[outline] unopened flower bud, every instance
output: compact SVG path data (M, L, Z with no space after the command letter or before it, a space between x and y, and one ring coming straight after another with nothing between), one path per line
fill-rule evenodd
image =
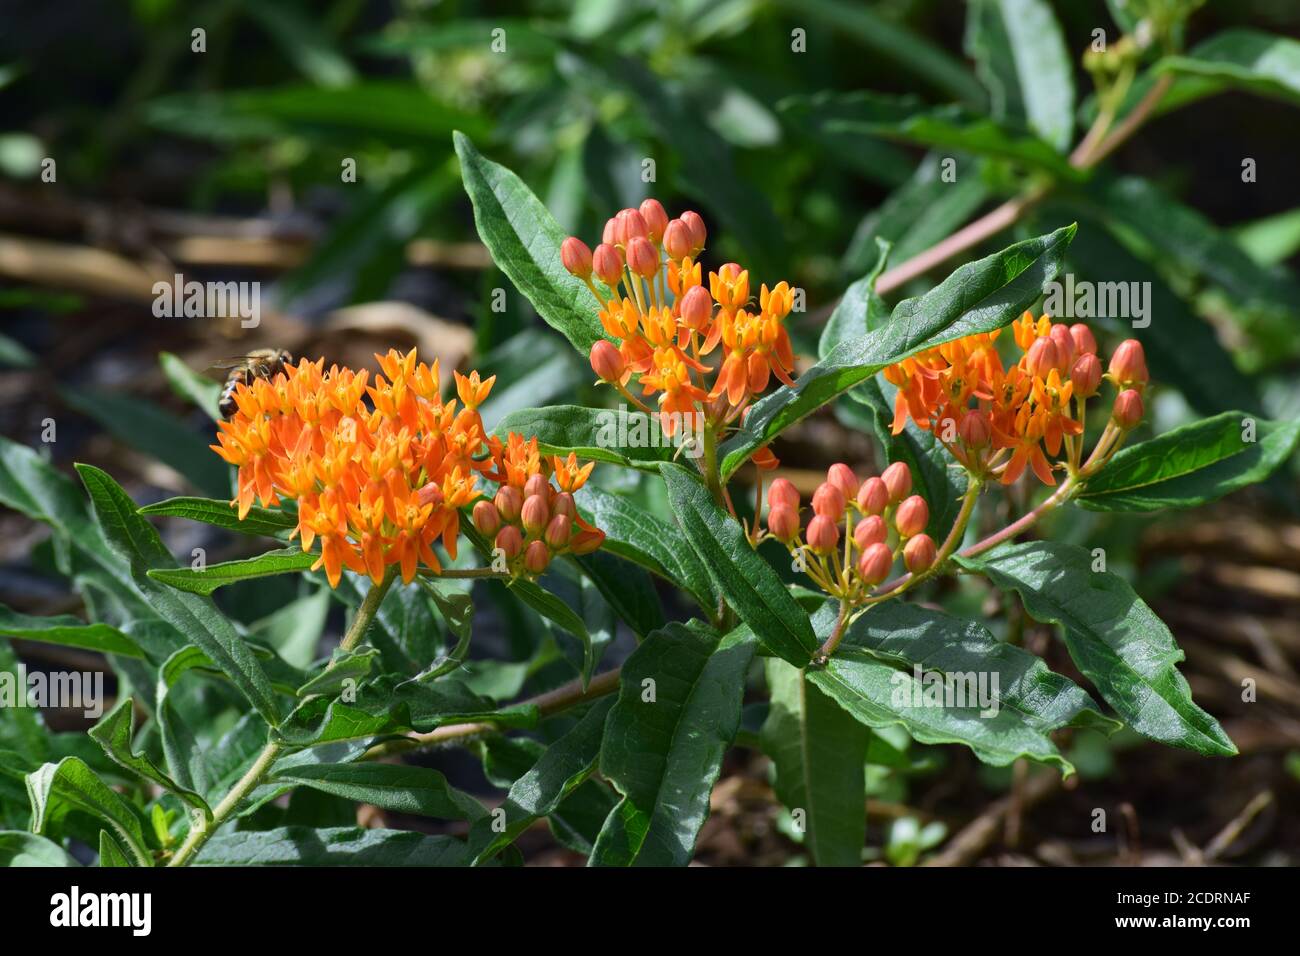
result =
M541 574L546 568L550 561L550 553L545 543L539 539L528 544L524 557L524 566L529 573L534 575Z
M912 478L908 466L902 462L895 462L886 468L881 477L889 493L889 503L893 504L899 502L910 492L912 485Z
M837 548L839 540L839 530L836 520L818 513L809 523L806 533L806 538L808 545L815 553L824 555L833 552Z
M713 300L708 290L702 286L694 286L687 291L680 300L679 309L682 322L686 327L697 332L702 332L706 330L712 318Z
M616 288L622 277L623 262L619 252L613 244L607 242L599 245L593 253L593 270L596 276L607 286L612 290Z
M685 224L689 231L693 254L698 252L704 248L707 237L707 232L703 219L695 211L686 211L680 216L680 220Z
M768 490L767 499L770 508L775 508L784 505L796 511L800 505L800 495L793 483L784 478L778 478L773 481Z
M501 526L501 516L498 510L492 502L485 500L480 500L474 506L472 512L472 519L475 526L481 533L489 537L494 536Z
M1082 399L1090 398L1097 393L1102 377L1102 368L1100 360L1095 353L1083 353L1075 361L1071 370L1071 378L1073 395Z
M869 515L880 515L890 503L890 490L882 478L878 477L871 477L864 481L858 492L857 501L860 508Z
M919 574L931 568L937 558L937 548L932 538L926 534L918 534L906 542L903 553L904 562L908 571L914 574Z
M1111 418L1117 426L1126 431L1136 427L1142 420L1144 416L1144 406L1140 393L1133 389L1127 389L1117 395L1113 408Z
M626 259L628 266L633 273L647 280L653 278L660 266L658 252L648 239L642 236L630 238L626 247Z
M1109 377L1120 389L1133 388L1141 389L1147 382L1149 378L1143 347L1137 339L1129 339L1121 343L1112 355L1108 370Z
M562 550L568 543L571 535L572 525L572 518L562 514L556 514L547 525L544 537L545 544L554 551Z
M827 482L834 485L840 489L846 502L854 498L860 486L860 481L848 465L841 463L836 463L829 468L827 474Z
M541 496L543 501L549 503L549 498L551 490L548 480L545 476L539 473L530 476L526 481L523 487L523 495L525 499L535 495Z
M862 552L857 564L857 570L860 577L866 584L874 586L884 581L888 576L893 564L893 554L888 545L879 542L870 545Z
M618 229L618 221L616 217L610 217L605 224L602 233L602 243L614 246L618 241L617 235Z
M887 537L887 529L883 519L880 515L870 515L858 522L854 529L853 536L855 545L860 549L865 549L873 544L885 542Z
M633 208L627 208L619 212L615 217L617 222L616 233L619 243L625 246L634 238L648 238L648 229L645 221L638 210Z
M589 278L593 270L593 255L589 247L579 239L571 236L565 239L561 246L561 258L564 268L574 276L584 279Z
M928 524L929 518L928 504L920 495L913 495L899 504L895 517L895 526L901 536L907 538L922 532Z
M679 261L691 255L692 249L691 233L689 227L679 219L672 219L665 228L663 245L670 259Z
M639 211L647 227L649 240L653 243L659 244L664 236L664 232L668 223L668 216L663 206L657 199L647 198L640 204Z
M1077 349L1073 338L1068 328L1062 324L1052 325L1049 336L1056 348L1058 361L1057 366L1058 371L1064 371L1070 368L1077 353Z
M1057 347L1050 337L1043 336L1036 339L1025 354L1025 368L1031 375L1039 378L1046 379L1052 370L1060 365Z
M837 521L843 516L846 504L844 495L838 486L826 482L822 484L815 490L812 500L812 507L815 514Z
M590 354L590 364L599 379L608 383L620 383L626 371L626 362L618 348L611 342L605 339L599 339L593 344Z
M799 531L799 519L795 509L786 504L776 504L771 507L767 516L767 526L770 533L779 540L788 543L796 537Z
M988 413L980 409L970 409L963 416L958 425L958 434L963 444L968 448L974 450L982 450L989 445L991 438L991 424Z
M548 505L544 497L540 495L535 494L526 498L521 509L521 522L525 530L532 534L536 534L546 527L550 517Z
M520 490L514 486L505 485L500 488L494 498L494 503L499 513L506 522L515 522L519 517L523 501L523 496Z
M568 492L559 492L550 503L551 510L553 515L566 515L571 518L576 517L577 513L576 505L573 495Z
M580 556L591 553L600 548L605 538L605 533L598 529L580 531L570 539L569 549L574 554Z
M508 559L512 559L519 554L523 546L522 536L518 528L512 525L506 525L500 529L495 539L495 547L505 554Z
M1075 345L1076 354L1096 354L1097 350L1096 340L1089 326L1083 323L1077 323L1069 327L1069 331Z

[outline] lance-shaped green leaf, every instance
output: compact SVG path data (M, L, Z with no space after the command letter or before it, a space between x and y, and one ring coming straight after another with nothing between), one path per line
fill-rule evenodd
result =
M970 7L967 22L966 49L976 61L979 76L990 91L994 116L1021 120L1057 150L1064 152L1072 141L1074 106L1073 60L1066 47L1064 36L1050 4L1043 0L976 0Z
M90 495L96 522L106 541L130 570L131 579L154 610L165 620L202 649L231 680L270 724L278 723L279 711L271 683L250 648L246 646L230 622L209 599L178 591L149 577L148 570L173 565L174 560L151 525L137 513L136 506L116 482L103 471L88 465L77 465L78 471Z
M739 522L717 505L701 481L678 465L664 465L663 474L678 523L718 589L739 616L770 651L798 667L808 663L818 645L805 613L790 594L777 574L751 546Z
M662 626L665 621L662 603L647 572L635 565L612 554L599 551L577 558L576 562L615 613L641 637Z
M313 695L335 693L349 686L355 686L363 681L369 675L376 665L380 652L374 647L362 645L350 651L346 651L340 648L335 649L328 664L323 671L301 685L296 692L301 698Z
M132 638L113 627L99 623L86 623L71 615L59 615L46 617L21 614L0 604L0 634L32 641L75 647L133 658L144 658L144 652Z
M102 868L127 868L133 865L131 861L117 840L106 830L101 830L99 842L99 858L98 865Z
M755 648L749 629L739 628L724 636L695 620L688 625L671 624L647 638L628 659L622 670L619 696L606 721L600 760L601 773L625 796L626 802L646 824L633 841L633 862L639 865L686 865L692 857L699 830L707 816L709 796L721 766L722 757L738 729L745 674Z
M205 800L197 793L176 783L143 752L136 752L132 746L133 699L128 697L123 699L88 731L89 736L101 746L108 757L120 766L174 794L210 820L212 815L211 810Z
M513 841L534 822L553 813L568 796L586 781L595 769L599 758L605 721L614 702L613 698L605 698L596 702L570 731L551 744L533 766L513 783L501 808L504 816L498 824L498 814L475 821L469 836L469 845L473 848L475 865L481 865Z
M296 518L280 511L253 506L242 521L238 518L238 510L225 500L191 497L175 497L139 508L139 514L152 516L184 518L247 534L281 537L296 526Z
M844 341L819 363L799 377L793 388L784 385L752 406L744 427L723 446L722 473L727 478L755 451L771 442L780 432L885 367L919 351L964 336L1000 328L1014 320L1040 297L1044 284L1056 277L1076 227L1071 225L1046 235L1020 242L988 257L962 266L927 294L898 303L886 325L856 341Z
M494 261L549 325L561 332L585 356L595 341L605 336L597 317L598 305L584 284L562 267L559 249L566 235L550 213L516 174L482 156L467 136L457 131L453 137L466 190L472 202L476 228Z
M43 836L22 831L0 831L0 868L19 867L77 867L79 863L59 845Z
M219 421L218 400L223 388L221 384L205 377L189 367L182 359L170 352L164 351L159 353L159 363L174 393L192 402L214 421Z
M1078 668L1095 684L1104 699L1137 731L1155 740L1209 755L1233 755L1238 751L1216 720L1193 703L1188 685L1175 666L1184 656L1169 630L1125 580L1110 572L1093 570L1092 554L1080 547L1060 543L1028 542L999 549L977 558L958 558L963 566L987 575L998 587L1019 593L1028 613L1037 620L1062 624L1065 644Z
M866 827L865 763L870 730L808 681L804 672L774 657L765 661L771 705L761 732L762 746L775 765L775 793L803 827L805 842L818 866L860 866Z
M320 556L312 552L304 552L299 546L294 545L249 558L208 565L201 569L189 568L165 568L149 569L148 576L173 588L194 594L209 595L219 588L242 581L288 573L310 570Z
M153 861L146 849L144 822L139 812L99 778L91 768L78 757L65 757L57 763L47 763L25 777L32 811L31 831L39 834L56 825L71 811L85 812L107 825L129 851L139 866L153 866Z
M304 826L291 826L262 831L220 832L210 839L193 861L195 866L370 866L393 867L458 867L469 863L466 843L449 836L430 836L408 831L343 827L316 828Z
M674 439L662 433L658 418L636 411L591 408L579 406L563 405L523 409L504 416L493 431L503 439L509 431L538 439L539 452L544 455L567 455L572 452L584 459L611 463L657 473L659 463L673 459L675 446Z
M707 570L676 526L662 521L635 502L589 483L574 496L580 513L587 521L605 532L606 537L601 549L627 559L688 592L704 608L712 611L717 605L716 594Z
M474 821L486 817L488 811L474 798L450 785L443 774L430 768L387 763L343 763L307 764L276 769L271 783L283 783L309 787L322 792L401 813L445 819Z
M1239 89L1300 105L1300 43L1294 39L1251 29L1232 29L1214 35L1196 45L1185 55L1166 57L1155 63L1152 73L1173 73L1179 78L1171 97L1177 105L1184 105L1194 99L1228 89Z
M1083 508L1100 511L1148 511L1166 508L1182 509L1200 506L1253 483L1262 481L1292 456L1300 439L1300 421L1279 422L1256 419L1242 412L1229 412L1185 425L1148 441L1121 449L1073 500Z

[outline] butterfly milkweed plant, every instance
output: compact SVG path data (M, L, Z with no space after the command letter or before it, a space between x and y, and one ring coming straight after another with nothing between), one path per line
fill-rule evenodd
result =
M577 404L547 404L546 356L472 370L402 344L348 366L329 354L300 354L236 378L218 416L213 382L168 361L213 419L195 473L216 477L217 493L138 505L105 469L77 464L79 485L31 448L5 441L0 475L3 502L51 530L45 564L72 579L78 612L36 617L0 607L0 634L106 655L117 691L87 733L49 728L32 710L0 712L0 797L7 859L143 867L268 863L475 866L521 863L520 838L549 824L553 840L595 866L688 865L716 807L745 795L714 786L737 752L764 753L769 820L805 860L822 866L911 861L946 838L926 826L910 859L880 837L898 815L873 819L871 798L970 760L1056 782L1076 776L1074 741L1123 733L1220 762L1238 751L1219 721L1194 701L1173 634L1090 535L1088 514L1194 509L1271 475L1294 451L1300 428L1218 400L1190 402L1215 413L1164 429L1161 374L1184 373L1198 341L1154 317L1160 336L1123 317L1071 318L1067 262L1099 224L1073 215L1072 192L1151 109L1171 73L1126 92L1098 65L1098 120L1069 157L1067 140L1005 140L1004 160L1030 159L1029 186L1010 213L1020 238L987 230L915 265L878 240L862 277L837 298L812 306L772 254L744 263L743 214L715 221L652 198L608 215L600 234L568 236L523 180L456 132L454 145L479 236L494 263L584 370ZM835 111L844 129L900 122L869 98L808 98L785 106L811 128ZM200 522L245 546L215 562L190 543ZM444 776L449 751L480 763L485 782L472 787ZM968 147L955 112L927 119L933 136ZM1208 373L1197 381L1207 395L1232 384ZM811 445L828 470L799 467ZM9 644L0 640L0 664L16 668Z

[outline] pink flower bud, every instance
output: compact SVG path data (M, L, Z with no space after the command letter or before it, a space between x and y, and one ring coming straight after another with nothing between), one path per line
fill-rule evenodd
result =
M570 551L574 554L580 556L591 553L600 548L605 538L604 532L598 529L581 530L570 540Z
M1144 408L1141 396L1135 389L1128 389L1119 393L1114 404L1111 417L1113 422L1119 427L1127 431L1140 424L1144 416Z
M528 544L524 557L524 566L529 573L534 575L541 574L546 568L550 560L550 553L545 543L539 539Z
M544 502L549 502L551 489L547 478L541 474L534 474L527 479L523 487L523 495L525 499L534 495L541 496Z
M904 563L910 573L917 574L922 573L932 567L937 558L937 548L932 538L926 534L918 534L907 541L903 553Z
M1097 393L1102 377L1102 368L1100 360L1095 353L1083 353L1075 361L1071 370L1071 378L1073 395L1082 399L1090 398Z
M795 509L785 504L776 504L770 508L767 517L767 526L770 533L779 540L788 543L796 537L799 531L799 519Z
M508 559L512 559L519 554L523 546L522 536L518 528L512 525L506 525L500 529L495 539L495 547L505 554Z
M837 521L843 516L846 504L843 492L835 485L826 482L820 485L813 494L812 505L815 514Z
M648 230L645 220L637 209L627 208L619 212L615 218L617 223L615 234L619 243L625 246L634 238L648 238Z
M653 243L660 244L668 223L668 217L664 208L658 200L651 198L647 198L640 204L639 211L647 227L649 240Z
M833 552L837 548L839 540L839 530L836 521L824 515L818 514L809 523L806 533L806 538L808 545L815 553L824 555Z
M1050 337L1043 336L1036 339L1025 354L1025 368L1031 375L1039 378L1046 379L1052 370L1060 365L1058 352L1055 344Z
M964 414L958 425L958 433L962 442L968 449L981 450L989 445L991 438L991 422L987 412L979 409L971 409Z
M851 468L844 463L836 463L829 468L827 474L827 482L838 487L841 491L846 502L854 498L860 486L860 481Z
M712 318L713 301L709 292L704 286L694 286L687 291L680 300L679 309L682 322L686 327L697 332L705 332Z
M612 246L618 244L618 222L617 217L611 217L605 223L602 234L602 243L607 244Z
M784 505L797 512L800 505L800 495L793 483L784 478L777 478L771 484L768 490L767 499L770 508L775 508Z
M887 529L883 519L880 515L870 515L858 522L854 529L853 536L855 545L862 551L873 544L885 542L887 537Z
M626 371L626 363L619 349L610 341L603 339L599 339L593 344L590 355L590 364L599 379L608 383L620 383Z
M879 542L870 545L862 552L857 564L857 570L860 577L866 584L873 586L884 581L888 576L893 564L893 555L888 545Z
M521 522L525 530L532 534L536 534L546 527L550 517L548 505L544 497L537 494L526 497L521 510Z
M691 255L692 249L691 233L689 227L679 219L672 219L665 228L663 245L670 259L679 261Z
M1058 324L1051 327L1049 336L1056 347L1058 359L1057 370L1062 371L1070 368L1076 355L1077 349L1073 338L1069 330L1066 326Z
M685 211L680 217L681 221L686 225L689 231L693 254L697 253L704 248L707 237L707 232L703 219L695 211Z
M920 495L913 495L899 504L895 517L895 526L901 536L907 538L920 533L926 528L929 520L928 504Z
M544 541L549 548L557 551L563 549L568 543L571 535L572 525L572 518L566 515L556 514L548 523L544 536Z
M1097 341L1088 325L1081 323L1076 323L1070 327L1070 333L1075 345L1076 354L1097 354Z
M860 508L869 515L880 515L890 503L890 490L882 478L873 476L862 483L857 496L857 501Z
M513 486L505 485L500 488L494 497L494 503L498 511L506 522L513 522L518 519L523 501L523 496L519 489Z
M645 236L637 236L629 239L626 248L626 261L631 271L645 279L651 279L657 273L660 264L658 251Z
M566 515L571 518L575 518L577 514L576 504L573 495L568 492L561 492L556 494L550 505L551 509L553 515Z
M902 462L895 462L886 468L881 477L889 493L889 502L893 504L899 502L910 492L912 485L912 479L908 466Z
M560 249L562 263L567 271L579 278L586 279L592 274L593 266L593 254L588 246L576 237L568 237L563 242Z
M1108 370L1109 377L1121 389L1136 387L1141 389L1149 379L1143 347L1137 339L1129 339L1121 343L1112 355Z
M490 537L495 535L501 525L501 517L499 511L491 501L481 500L474 505L472 512L472 519L475 526L483 535Z
M607 286L612 290L616 288L622 277L623 261L616 247L609 243L601 243L593 253L593 270L596 276Z

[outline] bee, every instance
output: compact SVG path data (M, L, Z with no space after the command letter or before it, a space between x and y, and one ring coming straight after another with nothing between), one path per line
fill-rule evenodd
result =
M211 368L229 368L230 370L218 402L218 409L223 419L229 420L236 410L235 391L239 384L250 385L255 378L272 379L293 361L291 354L284 349L257 349L246 355L215 363Z

